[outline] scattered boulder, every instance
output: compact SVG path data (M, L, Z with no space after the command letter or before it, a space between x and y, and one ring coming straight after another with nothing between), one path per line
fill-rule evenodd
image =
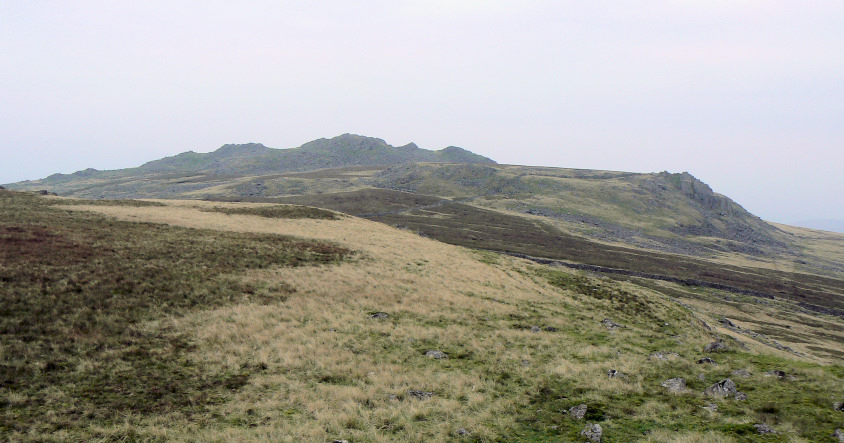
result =
M577 420L580 420L584 418L588 409L586 404L579 404L579 405L572 407L568 410L568 414L573 418Z
M718 340L716 341L711 343L705 346L704 351L705 352L715 352L724 351L728 349L726 345L724 344L722 340Z
M839 442L844 442L844 430L837 428L832 435L832 436L837 438Z
M601 321L601 325L602 324L609 329L613 330L621 327L623 326L619 324L614 322L608 318L606 318Z
M766 424L761 423L759 424L754 424L754 426L759 434L761 435L768 434L776 434L776 431L772 428Z
M661 386L665 387L669 392L674 393L682 393L687 391L685 378L672 378L661 383Z
M719 321L723 326L731 328L739 329L731 320L725 317L719 320Z
M408 396L415 398L419 400L425 400L430 398L436 395L432 392L417 390L410 390L407 392Z
M773 370L766 372L764 375L767 377L772 377L783 378L787 375L784 371L780 370Z
M586 437L590 442L597 443L601 442L602 436L602 427L598 424L589 424L581 431L580 435Z
M714 360L708 357L704 357L696 361L697 364L716 364Z
M750 377L751 374L747 371L742 369L737 369L732 372L732 375L737 377L746 378Z
M734 398L738 401L743 401L747 400L748 397L746 393L742 392L737 392Z
M542 329L538 326L535 325L531 327L530 330L533 333L538 333L542 331Z
M389 314L385 312L378 312L371 314L370 318L378 320L387 319L389 318Z
M679 357L679 354L672 352L657 352L650 355L648 359L653 359L657 360L666 361L676 357Z
M736 385L732 380L728 378L720 381L714 384L705 390L704 393L711 396L723 398L733 396L737 393Z
M448 355L445 353L441 351L437 350L430 350L425 353L427 357L435 359L447 359Z

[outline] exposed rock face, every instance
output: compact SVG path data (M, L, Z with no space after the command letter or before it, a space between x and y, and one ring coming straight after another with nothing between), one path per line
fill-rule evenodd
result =
M590 424L581 431L581 435L587 438L590 442L597 443L601 442L602 436L602 427L598 424Z
M687 391L686 384L686 380L683 378L673 378L663 382L661 385L666 388L669 392L674 393L682 393Z
M721 398L733 396L737 393L737 389L735 383L729 379L725 379L714 384L705 390L704 393L708 395Z

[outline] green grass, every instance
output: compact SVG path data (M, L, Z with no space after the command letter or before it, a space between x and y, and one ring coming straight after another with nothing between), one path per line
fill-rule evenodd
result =
M177 413L203 420L206 406L220 402L262 368L245 366L236 371L208 372L183 356L193 345L189 338L168 332L167 326L149 326L149 322L192 309L207 309L235 302L275 303L285 300L292 287L285 285L265 286L243 283L238 274L250 269L334 263L351 255L349 250L330 244L278 236L200 230L145 223L121 222L90 213L62 210L35 196L0 190L0 356L0 435L18 434L34 437L62 430L73 431L80 439L97 438L92 427L118 422L124 415Z

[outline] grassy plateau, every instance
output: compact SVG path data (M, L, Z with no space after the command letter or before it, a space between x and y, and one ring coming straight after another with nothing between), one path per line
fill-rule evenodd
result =
M581 431L590 423L602 426L604 442L787 442L834 441L834 429L844 428L844 414L832 406L844 400L844 320L802 308L788 298L767 299L656 280L594 274L440 242L416 233L440 219L445 233L457 231L447 223L461 208L420 196L418 212L403 212L402 205L384 195L389 204L403 229L326 210L278 204L187 201L90 201L43 197L21 192L0 192L0 441L323 441L378 442L399 441L584 441ZM707 396L705 389L729 377L746 398ZM685 378L686 389L675 393L662 386L667 379ZM503 218L472 234L482 240ZM719 339L724 348L706 353L705 346ZM578 418L568 410L586 404L585 416ZM425 218L425 224L412 225L413 217ZM759 434L761 424L775 433ZM806 288L824 286L813 279Z

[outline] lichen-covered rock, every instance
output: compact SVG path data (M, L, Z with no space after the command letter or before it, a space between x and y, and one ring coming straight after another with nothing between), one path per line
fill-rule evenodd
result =
M754 424L754 426L759 434L761 435L768 434L776 434L776 431L772 428L770 427L766 424L761 423L759 424Z
M588 408L586 404L581 404L572 407L568 410L568 414L573 418L577 420L580 420L584 418Z
M674 393L682 393L687 391L686 384L686 380L683 378L672 378L661 383L661 386L665 387L669 392Z
M378 312L371 314L370 318L378 320L387 319L389 318L389 314L385 312Z
M449 358L447 354L441 351L437 350L428 350L425 355L430 358L437 359L444 359Z
M716 352L723 351L728 349L726 345L721 340L717 340L705 346L704 351L705 352Z
M737 377L746 378L750 377L751 374L747 371L742 369L737 369L732 372L732 375Z
M844 442L844 430L837 428L832 435L833 437L837 438L839 442Z
M714 384L705 390L704 393L708 395L721 398L734 396L738 392L735 384L732 380L728 378L720 381Z
M589 424L582 430L580 435L584 436L591 442L596 443L600 443L602 438L602 427L598 424Z

